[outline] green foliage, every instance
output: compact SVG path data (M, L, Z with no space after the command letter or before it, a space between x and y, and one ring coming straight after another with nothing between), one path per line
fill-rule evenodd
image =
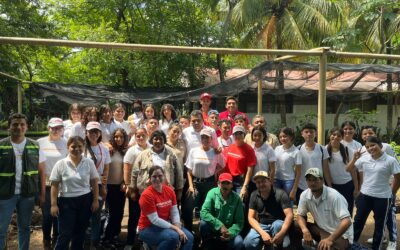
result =
M396 155L398 160L400 161L400 145L394 141L392 141L391 140L390 145L393 149Z

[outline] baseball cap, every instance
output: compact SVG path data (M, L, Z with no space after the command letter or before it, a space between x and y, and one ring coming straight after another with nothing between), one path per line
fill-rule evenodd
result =
M208 112L208 116L210 116L212 114L219 115L219 112L216 110L211 110Z
M63 121L61 118L55 117L53 118L51 118L48 123L48 127L51 127L64 126Z
M88 131L93 129L97 129L101 131L101 128L100 123L96 122L89 122L86 126L86 130Z
M211 99L212 95L206 92L204 93L202 93L200 97L200 101L201 100L205 98Z
M245 130L243 126L235 126L233 129L232 134L234 134L238 132L246 133L245 132Z
M205 135L209 137L212 137L212 131L208 128L203 128L200 133L200 135Z
M259 177L262 177L270 179L268 172L264 171L259 171L253 176L253 180L254 180Z
M320 169L318 168L311 168L307 170L305 174L305 178L307 175L311 175L317 178L323 178L323 175Z
M222 173L219 177L219 182L223 182L225 181L232 182L233 179L231 174L227 173Z

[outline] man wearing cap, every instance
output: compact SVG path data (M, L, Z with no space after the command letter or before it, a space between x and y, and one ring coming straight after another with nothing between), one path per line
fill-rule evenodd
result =
M208 126L209 125L208 121L208 117L210 109L212 95L206 92L201 94L200 99L201 108L200 109L202 113L204 124Z
M200 225L200 232L202 240L202 244L210 244L214 240L218 243L225 243L231 249L240 250L243 246L243 240L240 234L244 224L244 217L242 201L238 195L231 190L233 189L232 176L228 173L224 173L219 176L218 186L209 191L200 213L201 218ZM214 245L209 249L215 249Z
M289 246L290 240L287 234L293 219L293 213L289 198L285 191L273 187L269 176L266 171L258 171L253 178L257 188L251 195L249 206L248 219L251 229L244 240L244 245L247 250L261 249L263 243L266 245L281 245L285 248Z
M182 216L185 223L185 228L192 232L193 216L193 211L194 207L201 208L207 195L208 191L214 187L216 182L215 178L215 174L220 171L226 166L222 154L217 154L214 149L211 148L212 130L210 128L204 127L200 133L202 146L191 149L187 157L185 165L187 169L187 177L189 186L185 202L182 206Z
M220 120L227 119L228 119L231 121L232 127L233 129L235 122L235 116L240 114L244 116L246 125L246 127L248 127L250 123L245 113L238 111L237 100L236 98L232 96L228 96L226 99L226 106L225 106L227 110L223 112L222 111L219 115Z
M349 248L353 241L353 228L351 218L346 200L340 193L333 189L324 185L324 180L322 172L319 168L311 168L306 171L305 176L308 188L301 193L298 209L298 214L297 221L303 235L303 246L308 247L314 247L320 249L335 249L340 250ZM315 223L307 223L307 215L308 211L312 215Z
M254 149L249 145L244 142L245 131L244 127L240 126L234 126L233 131L234 143L224 150L223 153L225 158L227 171L233 176L234 191L238 193L243 200L247 195L247 191L250 180L253 174L253 170L255 165L256 165L257 161Z
M28 128L27 119L25 115L16 113L10 116L8 120L8 124L10 136L4 139L0 140L0 249L4 249L8 227L15 209L17 214L18 240L19 249L23 250L29 249L30 235L30 227L33 209L35 202L35 196L40 193L40 203L44 202L45 196L45 166L44 162L46 159L35 140L24 137Z
M218 125L219 121L219 112L216 110L210 110L208 113L208 117L207 119L208 123L206 125L208 124L209 127L213 128L216 132L217 137L219 137L221 136L221 132Z
M49 119L48 126L49 135L45 137L41 138L37 140L40 149L44 154L46 158L45 163L45 181L46 187L45 202L41 205L42 213L42 223L43 241L43 245L44 249L51 249L53 243L54 246L58 235L58 222L57 217L53 217L50 212L51 210L51 192L51 182L49 179L53 168L56 163L60 160L65 158L68 154L67 141L63 136L64 130L64 124L62 119L57 117ZM51 234L53 230L53 234Z

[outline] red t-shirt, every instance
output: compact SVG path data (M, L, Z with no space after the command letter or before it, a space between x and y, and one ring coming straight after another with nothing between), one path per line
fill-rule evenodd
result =
M166 185L163 185L161 194L152 187L154 186L150 186L143 191L139 200L139 204L141 209L141 212L138 224L140 230L142 230L152 225L147 216L152 213L157 212L159 218L163 219L170 222L170 213L172 206L177 204L175 193L173 189Z
M226 163L226 169L232 176L236 176L246 174L248 167L253 167L256 165L257 161L254 149L245 142L242 146L238 146L234 143L224 150L223 152Z
M236 115L243 115L245 118L245 123L247 128L249 124L249 121L247 115L245 113L238 111L233 115L230 115L229 111L224 111L219 114L219 119L221 120L226 119L231 121L231 125L232 129L235 125L235 121L234 120ZM232 130L230 131L232 132Z

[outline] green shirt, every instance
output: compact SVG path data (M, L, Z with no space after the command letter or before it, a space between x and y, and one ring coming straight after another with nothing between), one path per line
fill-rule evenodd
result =
M243 205L239 195L234 192L230 193L228 200L224 200L221 194L219 186L210 190L207 195L206 199L202 207L200 214L202 220L210 224L214 231L219 231L223 225L227 228L232 238L236 237L242 229L244 224L244 214Z

